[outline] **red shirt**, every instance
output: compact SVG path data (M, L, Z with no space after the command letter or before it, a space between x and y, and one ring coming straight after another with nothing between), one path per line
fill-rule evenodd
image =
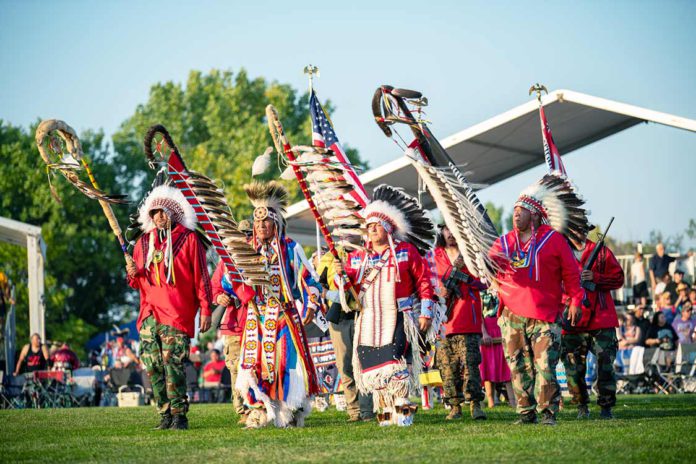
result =
M463 298L459 298L455 295L450 294L446 304L452 305L449 319L444 325L446 335L467 334L482 334L482 306L479 289L483 287L479 280L472 277L473 281L469 284L463 282L458 285ZM438 281L444 292L444 286L443 279L448 278L453 267L451 261L444 248L438 246L435 250L435 260L438 276ZM462 272L469 274L468 270L465 265L461 269Z
M241 336L243 332L246 318L246 312L233 304L229 305L221 322L220 329L222 335L228 335ZM217 266L212 278L212 289L213 301L216 305L217 297L222 294L228 295L223 289L222 280L226 272L226 266L221 260Z
M215 362L211 361L207 363L204 367L203 372L203 377L204 381L208 382L219 383L221 380L222 372L225 367L225 363L222 359Z
M523 245L517 242L517 232L514 230L498 238L488 254L501 268L498 278L500 285L500 311L506 307L513 313L521 316L556 323L564 308L563 297L564 290L571 298L573 304L580 307L583 295L580 285L580 274L576 259L565 238L547 225L542 225L536 230L535 243L536 252L528 253L528 264L524 267L513 267L512 257L517 255L518 251L529 252L530 241Z
M133 252L133 258L138 269L136 276L128 279L129 286L140 290L141 306L137 324L138 330L148 316L153 315L158 323L170 326L187 333L189 337L195 336L195 319L199 306L202 315L211 316L211 284L206 263L206 253L195 233L177 223L172 232L174 258L173 263L175 281L166 283L166 270L164 260L159 263L152 263L148 270L144 268L151 233L144 234L135 245ZM160 241L157 233L155 233L155 248L161 250L165 246ZM155 266L158 266L160 281L159 286L156 280Z
M425 260L414 246L406 242L399 242L395 247L396 260L398 265L400 281L395 283L395 295L396 299L409 297L415 294L422 302L428 300L432 302L435 301L435 293L432 286L430 268ZM359 292L362 282L357 282L361 264L365 258L366 253L370 251L370 259L379 260L380 256L370 250L358 250L350 253L345 268L346 274ZM388 263L384 265L380 273L386 272L395 275L394 261L390 256Z
M589 314L588 318L583 316L581 324L570 330L575 333L584 331L618 327L618 319L613 299L610 291L622 287L624 282L624 272L611 250L604 246L592 268L593 274L593 281L596 285L597 292L590 292L582 289L586 294L590 304L589 308L582 306L583 314ZM596 246L594 242L588 241L578 266L581 272Z

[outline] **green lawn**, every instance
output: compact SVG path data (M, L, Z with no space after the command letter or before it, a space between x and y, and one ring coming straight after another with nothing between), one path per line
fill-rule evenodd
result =
M473 423L469 418L451 423L445 421L443 408L417 413L415 425L409 428L380 428L375 422L347 425L344 415L332 409L323 413L314 413L308 418L306 428L282 430L271 428L260 430L244 430L237 426L230 405L193 405L189 415L191 430L184 432L149 430L158 420L152 408L97 408L0 411L0 462L161 462L171 464L198 462L252 462L260 463L293 461L334 462L513 462L648 462L659 464L670 462L693 462L696 455L696 395L664 396L620 396L615 412L618 419L611 421L576 421L573 408L568 408L562 413L557 427L510 425L516 416L508 406L489 411L489 421ZM599 416L595 407L593 417Z

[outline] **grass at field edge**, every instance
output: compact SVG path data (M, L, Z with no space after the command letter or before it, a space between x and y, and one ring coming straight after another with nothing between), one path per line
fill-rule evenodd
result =
M538 462L564 461L583 462L688 462L696 453L696 395L653 396L620 396L615 410L617 419L613 421L598 420L598 407L592 406L592 420L584 421L575 420L575 408L569 406L560 414L558 427L534 426L512 426L516 416L513 410L504 406L487 411L488 421L474 422L468 417L458 421L444 421L444 408L418 412L415 425L409 428L381 428L374 422L347 425L345 415L332 409L323 413L313 412L304 429L280 429L244 430L238 426L230 405L193 405L189 414L191 429L185 432L150 430L157 422L157 416L151 407L131 408L97 408L0 411L0 462L161 462L169 464L195 462L390 462L407 460L411 462L517 462L531 460Z

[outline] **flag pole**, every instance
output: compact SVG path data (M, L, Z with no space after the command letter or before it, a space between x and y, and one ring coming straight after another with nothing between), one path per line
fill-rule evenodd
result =
M304 74L308 74L309 86L309 94L310 100L313 90L313 81L315 73L316 77L320 77L319 68L311 64L304 67ZM318 223L315 223L316 234L317 256L319 261L321 258L321 236L320 229Z

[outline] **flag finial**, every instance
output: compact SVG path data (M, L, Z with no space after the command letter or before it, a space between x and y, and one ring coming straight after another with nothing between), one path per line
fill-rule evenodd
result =
M312 91L313 87L313 78L316 73L316 77L320 77L319 69L318 67L311 64L308 64L308 65L304 67L304 74L307 74L309 79L309 88L310 92Z
M548 91L547 89L544 85L537 83L536 83L530 87L529 91L529 95L530 95L534 92L536 92L538 101L541 105L541 100L542 92L544 92L548 95Z

